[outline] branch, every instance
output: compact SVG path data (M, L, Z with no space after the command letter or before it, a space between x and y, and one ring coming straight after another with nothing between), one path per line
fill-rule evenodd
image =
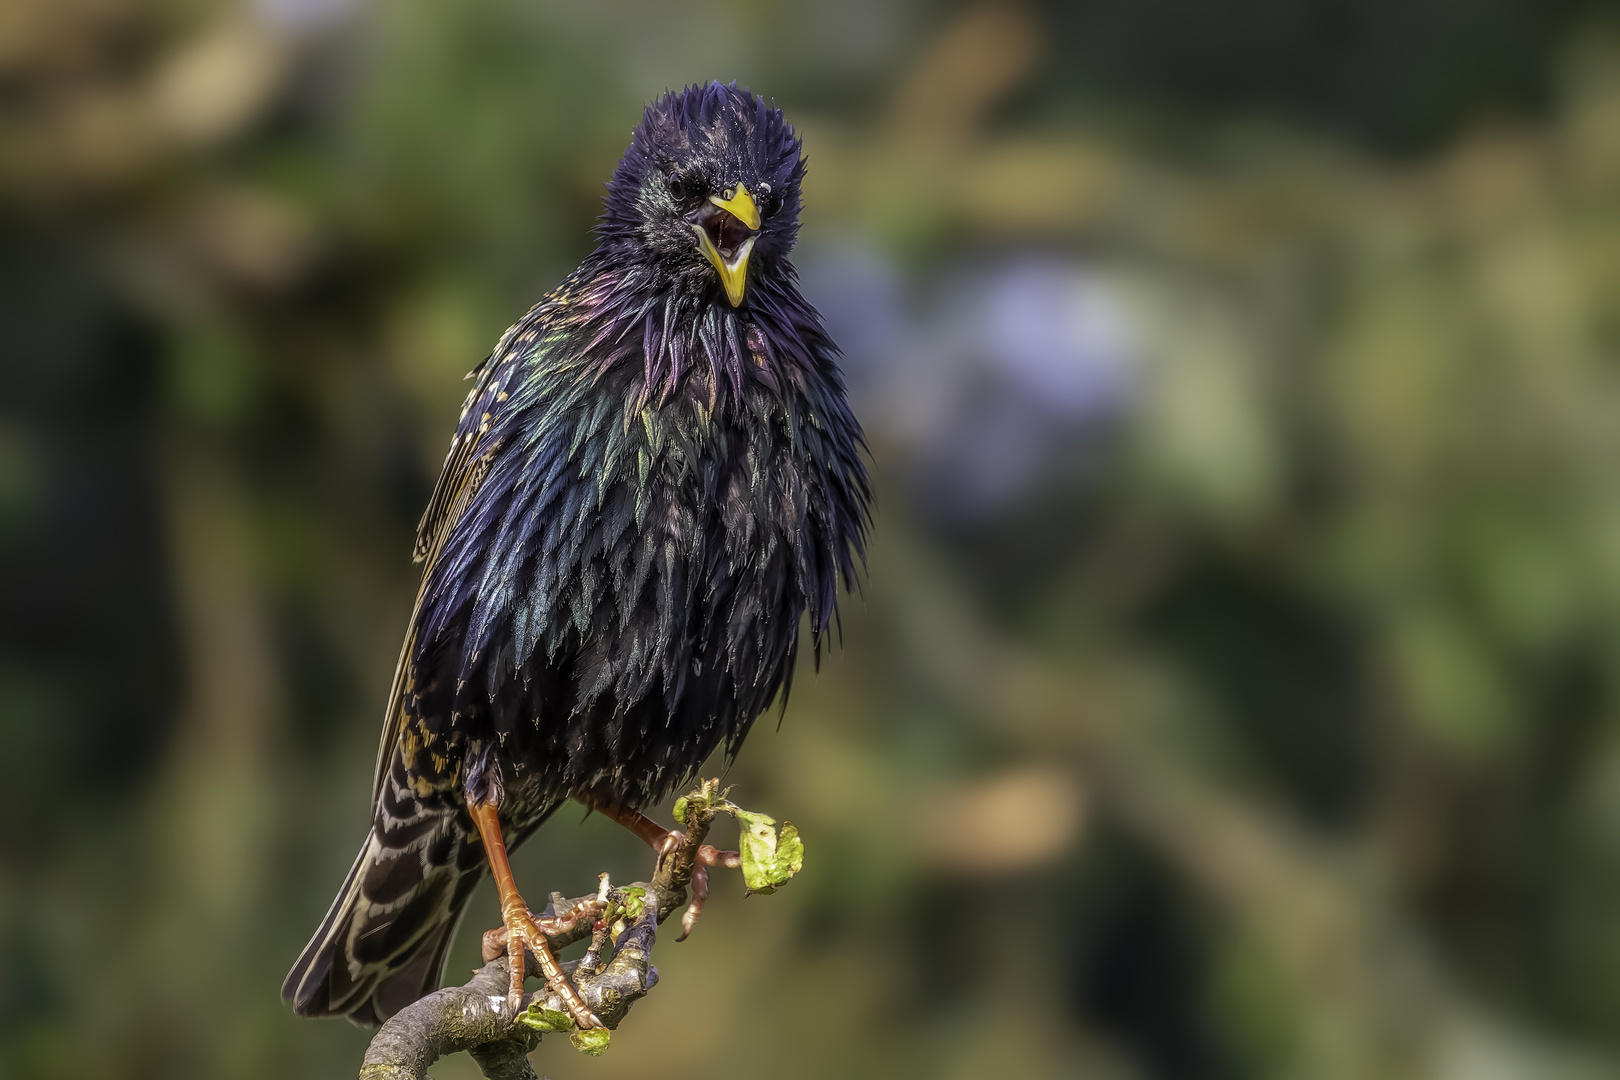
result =
M659 982L650 960L658 926L686 904L689 886L694 896L681 923L688 932L707 894L706 869L699 861L715 854L703 844L713 818L722 813L738 817L743 827L742 869L750 891L768 892L799 870L803 851L791 824L783 825L779 846L772 819L744 812L724 799L712 779L676 804L676 818L685 825L685 837L661 858L651 881L613 888L603 873L599 891L569 900L555 893L539 921L554 952L590 937L591 943L582 959L562 965L586 1004L609 1030L617 1028L635 1003ZM569 1032L574 1046L592 1055L606 1050L606 1032L580 1032L569 1019L559 995L548 986L531 995L526 1009L514 1017L505 1010L509 974L503 930L493 930L484 936L485 965L463 986L443 988L406 1007L383 1024L369 1046L360 1073L361 1080L425 1080L428 1068L442 1056L467 1051L489 1080L536 1080L527 1058L547 1032ZM540 971L532 953L525 970Z

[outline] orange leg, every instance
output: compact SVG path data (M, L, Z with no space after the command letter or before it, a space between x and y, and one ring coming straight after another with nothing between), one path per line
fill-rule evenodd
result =
M496 807L488 803L469 806L469 811L478 830L498 890L507 940L506 944L511 972L508 1003L514 1015L522 1007L525 960L525 946L538 957L546 982L561 998L576 1024L583 1029L602 1027L601 1021L590 1011L561 970L547 940L518 891L510 867Z
M587 795L579 800L588 808L610 818L636 835L661 855L679 840L680 834L664 828L654 820L638 811L615 805Z

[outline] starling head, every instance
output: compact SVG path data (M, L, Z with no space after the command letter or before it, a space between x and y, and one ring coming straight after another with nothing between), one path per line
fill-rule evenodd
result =
M737 85L714 82L666 94L650 104L610 182L598 233L614 254L680 287L701 290L721 289L732 308L742 305L751 280L784 272L784 260L796 237L804 163L799 139L780 111Z

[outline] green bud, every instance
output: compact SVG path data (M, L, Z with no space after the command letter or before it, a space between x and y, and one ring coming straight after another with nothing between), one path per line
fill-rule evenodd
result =
M538 1003L534 1003L517 1015L517 1020L535 1030L548 1033L571 1031L575 1028L573 1020L564 1012L541 1008Z
M604 1028L593 1028L593 1029L577 1031L570 1036L570 1040L576 1049L589 1056L599 1056L608 1050L611 1037L610 1031Z

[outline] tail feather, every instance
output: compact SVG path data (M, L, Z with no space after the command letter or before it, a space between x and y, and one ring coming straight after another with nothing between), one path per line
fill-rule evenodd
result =
M416 951L414 959L376 984L369 997L365 998L359 1007L348 1013L349 1019L357 1024L368 1026L379 1025L390 1016L437 989L440 985L449 951L465 914L465 903L463 899L449 920L440 924Z
M321 925L286 978L281 995L303 1016L344 1015L361 1024L376 1024L437 987L449 949L468 900L482 873L483 861L476 844L469 845L452 816L430 831L418 831L401 847L386 842L400 837L372 831Z
M282 1000L293 1003L296 1013L308 1016L331 1015L330 992L326 984L331 967L340 925L345 931L352 915L358 877L367 860L373 839L369 836L322 922L285 978L281 991Z

